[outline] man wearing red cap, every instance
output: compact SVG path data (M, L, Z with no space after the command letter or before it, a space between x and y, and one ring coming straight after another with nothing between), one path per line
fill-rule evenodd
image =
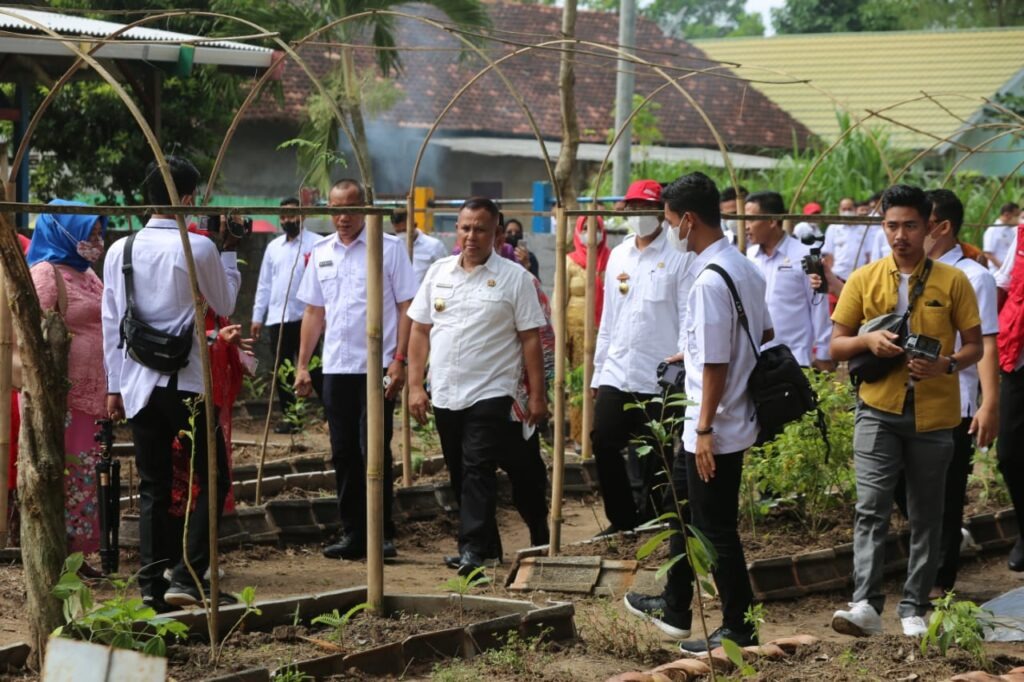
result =
M629 530L645 519L640 517L655 491L663 465L657 452L642 456L638 462L642 477L643 510L637 509L621 452L632 440L649 435L646 425L651 419L662 419L662 404L654 403L644 410L626 408L629 404L644 403L661 394L657 374L658 364L680 352L687 293L684 276L691 258L683 245L674 244L662 226L663 214L653 215L633 215L627 221L633 233L611 252L604 276L604 306L596 344L592 389L596 391L594 427L591 435L601 491L610 526L605 533ZM640 180L631 184L625 197L626 210L662 210L661 186L653 180Z
M821 239L823 235L821 228L814 220L813 216L820 215L822 210L820 204L816 202L808 202L803 208L802 214L807 218L793 227L793 236L800 240L802 243L809 244L816 239Z

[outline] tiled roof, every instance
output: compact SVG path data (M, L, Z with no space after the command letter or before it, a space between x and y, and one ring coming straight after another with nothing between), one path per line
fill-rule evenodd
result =
M460 56L456 38L410 19L397 20L398 46L450 48L446 51L402 51L403 70L396 83L402 94L395 106L375 118L379 121L410 128L427 129L456 91L484 66L477 55ZM683 80L683 86L707 114L731 149L791 148L795 138L802 143L810 136L807 129L755 90L722 69L723 76L701 74ZM532 137L526 116L495 73L489 73L468 90L441 124L444 132L509 137ZM545 139L561 138L561 118L558 88L558 50L534 50L504 63L503 70L529 106ZM576 74L576 99L583 142L605 142L608 130L614 126L614 101L617 64L615 60L579 55ZM489 4L494 29L507 39L531 44L558 39L562 9L534 4ZM695 109L671 86L655 97L661 108L656 114L664 145L716 147L715 140ZM686 42L664 37L654 23L638 18L637 39L641 57L673 69L706 69L714 66L701 51ZM305 114L305 102L312 89L301 68L289 63L283 72L284 105L265 95L246 118L301 121ZM615 13L582 12L578 13L577 32L578 38L609 46L617 43L618 17ZM318 74L324 74L338 59L318 47L301 50ZM636 78L636 93L645 96L665 80L641 69ZM490 41L484 45L492 59L512 51L515 47ZM405 10L436 17L425 5L411 5ZM373 54L360 50L361 60L368 64ZM676 79L684 72L671 69L670 75ZM610 54L593 48L583 48L595 53Z
M981 98L990 98L1024 70L1024 28L952 31L820 34L694 41L696 45L715 59L742 64L739 73L750 78L766 76L764 69L778 70L828 91L860 117L928 92L942 104L924 100L896 107L884 114L921 131L944 137L952 134L983 105ZM822 138L834 138L838 130L833 101L806 85L756 85L764 93ZM931 145L936 139L887 122L877 121L892 132L893 142L903 148L923 148Z

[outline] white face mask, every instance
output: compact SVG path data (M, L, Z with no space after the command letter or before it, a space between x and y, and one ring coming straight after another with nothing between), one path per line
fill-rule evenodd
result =
M638 237L647 237L654 233L659 228L660 224L656 216L647 215L643 216L629 216L628 222L630 228Z
M680 239L679 234L683 229L682 224L678 227L673 227L667 224L666 221L667 238L670 244L678 251L685 254L688 250L688 236L689 230L687 230L687 236Z
M728 219L721 222L724 230L733 234L737 233L739 222L737 219Z
M856 211L854 210L840 210L840 215L843 216L851 217L856 215Z

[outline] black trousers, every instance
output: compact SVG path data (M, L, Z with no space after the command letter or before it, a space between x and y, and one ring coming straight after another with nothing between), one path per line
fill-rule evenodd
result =
M367 406L366 374L324 374L322 398L328 423L333 464L335 471L342 533L360 539L366 539L366 468L367 442L366 428ZM391 445L393 426L394 400L384 400L384 445L383 480L384 538L393 539L395 530L392 518L393 494L393 471Z
M659 508L667 481L663 460L656 451L637 458L633 465L635 454L631 455L631 463L635 468L635 476L643 478L637 487L636 500L632 488L631 479L621 452L635 439L651 437L647 422L661 419L674 413L673 408L664 408L661 403L648 403L644 409L626 409L626 404L647 402L655 395L627 393L610 386L601 386L598 390L594 415L594 428L591 435L600 488L608 521L616 528L622 530L632 529L648 518L646 510ZM656 500L638 510L637 499ZM672 459L670 447L669 454L669 466Z
M954 445L953 456L946 473L943 513L940 547L940 563L934 586L946 591L952 590L955 584L959 566L962 537L962 518L969 476L973 467L974 444L969 431L972 418L964 418L952 432ZM906 500L906 482L905 475L901 474L894 495L895 502L905 518L909 518Z
M267 325L266 327L272 354L276 352L279 335L281 336L281 362L288 358L294 364L297 360L300 343L301 320L281 324ZM281 381L278 377L278 387L277 392L282 413L286 414L288 410L295 400L294 389L291 382ZM319 397L323 395L323 376L320 367L310 371L313 387Z
M547 479L545 466L540 456L539 437L536 431L529 440L522 439L522 425L510 419L512 397L501 397L482 400L462 410L434 409L436 423L453 490L459 502L460 512L459 552L470 551L484 558L500 557L500 539L496 523L496 470L499 465L508 475L513 488L513 502L529 529L532 544L546 544L548 540L546 487Z
M141 570L138 577L142 595L161 598L169 585L162 575L166 568L172 568L172 583L191 584L192 579L182 559L182 538L183 520L172 518L169 513L172 478L172 445L179 432L191 433L189 422L190 410L186 402L196 398L196 394L176 390L176 376L169 386L155 388L146 406L130 419L136 452L135 459L139 475L140 519L139 525ZM207 411L203 403L197 403L195 425L195 475L199 488L194 510L190 515L186 549L191 566L201 577L209 565L209 513L207 475L207 451L205 433ZM217 426L218 521L230 486L225 445L221 429ZM192 447L190 435L180 439L187 453Z
M739 490L742 476L743 452L715 455L716 473L709 482L704 483L697 474L694 454L681 449L674 461L672 479L681 503L687 499L681 510L684 522L693 524L707 537L717 554L718 560L713 573L723 607L723 625L733 630L750 631L751 627L744 623L744 614L754 601L738 529ZM676 562L669 572L664 595L668 609L680 612L690 611L693 594L693 573L686 558ZM683 535L677 534L670 537L670 555L674 557L686 551ZM678 520L672 526L678 528Z
M1014 372L1001 372L999 437L997 444L997 455L999 468L1006 482L1016 513L1017 520L1021 530L1019 537L1024 538L1024 367Z

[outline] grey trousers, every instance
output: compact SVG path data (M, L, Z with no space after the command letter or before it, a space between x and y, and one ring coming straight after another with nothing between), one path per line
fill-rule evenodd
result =
M930 605L928 596L938 571L946 471L953 455L952 429L920 433L915 426L913 391L909 391L902 415L883 412L859 402L855 418L854 451L857 497L854 532L854 601L866 600L881 614L884 605L883 570L885 562L885 539L888 532L895 488L901 472L905 473L908 516L911 530L910 551L906 581L897 611L900 618L925 614Z

